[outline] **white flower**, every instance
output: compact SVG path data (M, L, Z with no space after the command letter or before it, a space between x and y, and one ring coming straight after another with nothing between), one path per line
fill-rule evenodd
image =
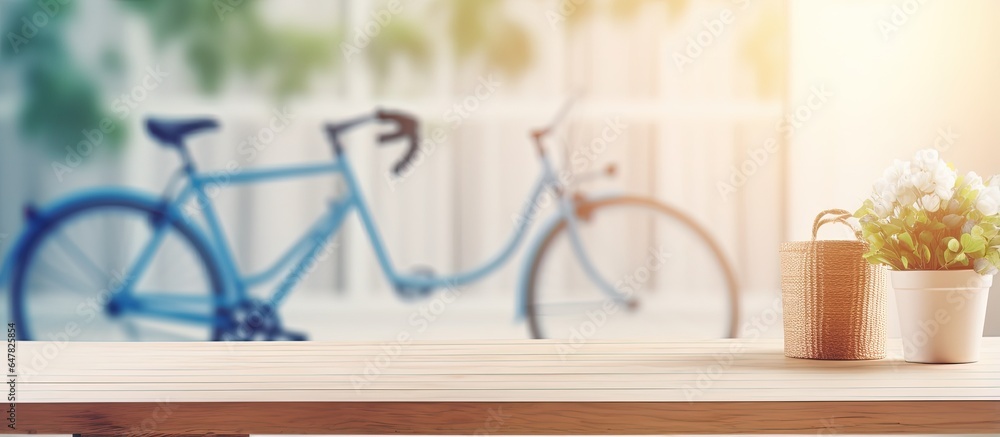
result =
M924 149L917 152L913 160L913 164L920 169L925 170L934 168L940 160L940 157L938 151L934 149Z
M896 186L895 198L902 206L910 206L919 200L922 208L931 212L939 210L941 206L952 199L954 195L954 187L958 175L940 157L937 151L932 149L926 149L917 152L915 156L909 165L897 161L891 168L886 171L886 177L898 176L895 186Z
M987 184L991 187L1000 187L1000 175L995 175L989 179L989 184Z
M905 206L909 206L916 202L917 198L917 194L915 189L911 186L901 186L898 190L896 194L897 200L900 205Z
M934 194L941 199L946 202L952 199L955 193L954 186L954 181L950 186L942 185L938 185L935 190Z
M942 162L942 164L935 170L934 179L936 187L935 188L934 193L944 201L950 200L953 196L955 192L955 186L957 179L957 173L952 169Z
M930 193L934 191L935 187L935 181L931 173L925 171L921 171L911 176L912 185L918 190L923 193Z
M987 259L983 258L979 258L974 261L974 270L982 275L990 276L988 275L994 275L998 273L998 269L991 263Z
M876 213L883 219L893 212L895 205L910 207L919 202L919 207L930 212L935 212L948 205L954 196L957 174L940 157L939 153L932 149L926 149L917 152L911 161L894 160L893 164L884 171L881 179L875 181L873 198Z
M992 216L1000 213L1000 187L994 186L985 187L979 194L976 204L976 209L981 213L987 216Z
M969 186L976 190L980 190L984 187L984 183L982 178L974 171L969 171L964 179L964 186Z
M880 219L885 219L891 214L893 210L893 206L891 202L884 198L880 198L882 199L877 199L874 203L874 208L875 212Z
M886 191L882 191L879 197L886 200L891 203L896 202L897 200L896 193L892 190L884 190Z
M879 178L881 179L876 180L874 184L874 192L878 195L891 191L895 189L895 183L888 181L884 178Z
M886 169L883 174L883 179L891 185L896 185L902 176L910 173L910 163L895 159L892 166L891 166Z
M922 197L920 202L921 206L925 211L933 213L939 210L942 202L940 198L933 194L929 194Z

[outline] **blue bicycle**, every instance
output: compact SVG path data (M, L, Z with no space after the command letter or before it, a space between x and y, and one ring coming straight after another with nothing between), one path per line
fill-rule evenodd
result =
M404 274L394 265L365 200L342 139L344 133L365 123L378 123L394 129L379 136L381 144L407 139L409 147L393 171L403 173L418 153L418 122L403 112L379 111L325 127L336 158L331 162L262 169L246 169L236 174L198 171L185 144L186 137L218 127L214 119L147 120L148 134L180 155L182 164L160 196L116 187L78 193L43 208L26 207L27 226L4 265L11 287L11 311L21 339L120 340L305 340L305 335L286 330L277 310L352 212L357 212L382 271L402 298L428 297L435 290L474 282L508 263L525 239L540 205L550 204L554 212L530 245L519 284L516 314L525 319L533 338L656 337L678 307L695 295L712 296L725 306L716 335L736 336L739 300L736 278L720 247L700 225L679 210L648 198L620 195L589 196L580 188L589 180L615 174L613 166L568 178L557 171L544 143L566 112L565 108L551 125L531 133L542 171L511 237L496 255L477 268L446 277L423 271ZM268 269L251 274L240 271L207 189L221 176L233 184L338 174L347 191ZM278 285L265 298L255 297L255 290L276 280Z

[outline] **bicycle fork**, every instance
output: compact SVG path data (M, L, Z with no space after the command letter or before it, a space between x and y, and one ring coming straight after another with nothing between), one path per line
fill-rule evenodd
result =
M566 231L568 234L571 246L587 277L597 285L603 293L618 304L622 304L629 308L633 308L636 302L631 296L619 292L616 287L604 278L593 263L583 242L580 237L578 218L576 214L576 209L573 200L566 196L559 196L560 207L563 211L566 223Z

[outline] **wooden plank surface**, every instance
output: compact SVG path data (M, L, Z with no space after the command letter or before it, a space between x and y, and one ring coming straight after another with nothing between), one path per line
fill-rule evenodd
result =
M872 361L815 361L784 358L780 341L723 341L655 343L586 343L572 350L557 342L419 343L397 346L360 343L69 343L57 351L51 343L19 343L19 402L149 402L169 398L176 402L216 401L396 402L405 401L480 402L693 402L935 400L1000 400L1000 339L987 339L981 363L940 366L902 363L899 359ZM41 356L45 365L36 371L33 363Z
M1000 410L995 402L977 401L939 402L888 402L612 403L392 403L181 403L174 405L162 420L157 419L158 404L38 404L24 410L20 420L32 424L18 427L20 433L51 434L77 432L100 436L239 434L314 434L384 435L403 434L442 435L655 435L678 434L991 434L1000 433Z
M71 343L18 342L18 432L110 434L136 431L136 424L155 425L153 433L194 434L314 433L517 434L797 433L831 431L842 433L939 432L1000 433L1000 338L987 338L980 363L959 365L923 365L903 363L900 359L842 362L785 359L780 340L741 340L694 342L590 342L574 345L546 341L369 343ZM898 343L889 356L901 357Z

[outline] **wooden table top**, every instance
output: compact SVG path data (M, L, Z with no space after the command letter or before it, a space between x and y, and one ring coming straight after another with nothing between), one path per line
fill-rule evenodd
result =
M169 397L177 402L290 401L352 402L383 401L634 402L916 400L1000 400L1000 338L989 338L980 363L943 366L908 364L895 359L872 361L816 361L785 358L780 341L721 341L653 343L588 343L576 348L559 343L530 341L413 343L408 345L310 342L298 343L70 343L33 376L31 359L53 345L41 342L20 342L18 350L21 377L18 395L19 402L143 402Z
M171 413L154 430L159 433L359 433L474 434L485 429L496 434L634 434L759 432L764 433L835 431L841 433L890 432L1000 432L1000 338L986 338L980 363L959 365L927 365L902 363L899 340L890 341L889 359L876 361L815 361L784 358L780 340L733 340L692 342L586 342L578 345L547 341L493 341L385 343L81 343L17 342L18 383L17 388L18 432L61 433L105 433L126 430L153 417L158 408ZM280 421L293 418L294 425L280 426ZM484 428L492 417L498 429Z

